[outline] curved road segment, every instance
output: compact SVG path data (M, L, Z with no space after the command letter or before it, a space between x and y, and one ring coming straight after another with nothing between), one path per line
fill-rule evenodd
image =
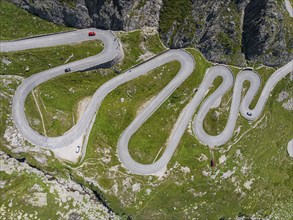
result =
M143 75L156 68L166 63L176 60L181 63L181 68L175 77L137 116L123 132L120 137L118 143L118 156L124 166L132 172L137 174L144 175L154 174L166 168L188 124L192 119L194 113L207 94L215 78L219 76L223 78L222 84L202 104L192 124L194 133L203 144L213 147L223 145L232 137L239 111L248 120L256 120L262 112L271 91L278 82L289 73L293 71L293 60L272 75L267 82L254 109L249 109L249 105L253 99L261 83L261 79L255 72L248 70L241 71L237 76L235 82L231 107L228 121L226 126L222 133L216 136L212 136L206 133L203 127L203 121L206 115L216 101L224 95L234 85L234 78L230 69L224 66L219 65L211 68L207 71L203 81L194 97L181 113L174 126L166 145L166 149L161 157L155 162L151 164L141 164L133 160L129 153L128 146L129 140L142 125L179 86L190 76L194 69L195 62L192 56L188 53L182 50L170 50L143 63L110 80L101 86L94 94L89 104L77 124L64 134L58 137L46 137L41 135L30 127L25 115L24 109L24 105L27 95L37 86L51 79L64 74L64 70L69 67L74 72L94 68L105 63L110 63L118 59L122 53L121 47L116 37L109 31L98 30L94 28L43 36L14 41L0 42L1 51L5 52L60 45L64 44L81 42L96 39L101 40L104 45L104 49L100 54L81 60L57 67L34 75L24 80L21 85L17 88L13 101L12 110L14 120L17 127L24 137L33 144L44 148L53 149L61 148L71 144L85 135L90 131L91 124L103 100L109 93L122 84ZM243 83L249 80L250 86L241 103L241 96L243 88ZM88 37L88 31L95 31L97 34L93 37Z
M100 54L81 60L57 67L31 76L25 79L17 89L13 99L12 111L13 117L17 127L25 138L35 145L51 149L59 148L70 145L70 144L83 135L90 123L96 111L97 105L99 100L98 99L102 95L95 94L88 107L76 125L70 130L63 135L58 137L46 137L41 135L30 127L25 115L24 106L26 98L31 91L37 86L51 79L64 74L64 70L70 67L72 72L89 69L94 67L111 61L118 57L121 52L118 40L115 37L111 32L92 29L84 29L84 30L62 33L54 35L50 35L27 39L7 42L1 42L0 46L1 50L6 52L11 51L21 50L59 45L71 43L76 43L96 39L101 40L104 44L104 49ZM87 33L90 31L96 31L97 35L89 38Z
M126 129L122 134L118 142L118 152L119 157L125 166L134 173L146 175L158 173L160 171L165 169L179 143L182 136L197 109L208 92L215 78L219 76L223 78L223 82L202 104L192 124L194 133L202 143L211 147L221 146L227 142L232 137L238 115L239 108L242 115L248 120L256 120L261 114L271 91L277 82L293 71L293 60L286 65L274 73L268 80L261 94L255 109L249 109L249 106L257 92L261 82L260 78L255 72L248 70L241 71L237 76L234 87L232 101L229 118L226 126L223 132L216 136L212 136L206 133L203 127L203 121L206 115L213 107L214 103L226 93L234 84L234 78L230 69L224 66L218 65L207 70L206 74L196 94L190 102L181 113L174 126L166 144L166 149L161 157L155 162L151 164L140 164L133 160L128 150L128 143L131 137L139 128L147 117L149 117L153 112L148 111L153 101L149 104ZM241 103L241 96L243 88L243 84L246 80L250 82L250 86ZM247 113L251 114L250 117Z
M256 94L261 83L261 77L256 73L249 70L245 70L238 73L235 81L232 98L229 117L225 128L219 135L213 136L207 134L203 127L203 121L209 111L212 107L213 103L223 96L232 86L233 76L231 71L227 68L221 72L212 68L208 73L207 77L212 77L213 79L209 79L205 79L203 83L207 80L207 83L214 79L215 75L219 75L220 72L223 78L223 82L218 89L205 100L201 106L193 123L193 131L199 140L206 145L213 147L220 146L229 141L233 134L237 119L239 108L243 117L251 121L256 120L261 114L263 110L271 91L277 83L289 73L293 71L293 60L286 65L274 73L267 81L261 93L258 101L254 109L250 109L249 106ZM244 96L242 102L241 99L243 87L245 81L249 81L250 85ZM201 99L203 98L195 96L194 99ZM190 107L195 111L194 106ZM210 72L212 76L208 76Z

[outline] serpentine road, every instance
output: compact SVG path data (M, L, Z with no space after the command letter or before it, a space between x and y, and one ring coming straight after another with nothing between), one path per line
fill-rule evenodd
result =
M254 109L249 109L249 105L256 93L260 85L261 81L260 77L255 72L248 70L241 71L237 76L235 82L235 86L233 75L230 69L221 65L214 66L207 71L202 83L194 96L188 105L182 111L174 126L166 145L166 149L161 157L155 162L151 164L142 164L133 160L128 151L128 142L132 136L140 127L160 106L191 74L195 67L195 62L192 56L183 50L170 50L147 61L119 75L102 85L94 94L84 113L75 126L59 137L46 137L33 130L30 126L25 115L24 106L26 98L31 91L37 86L51 79L64 74L64 70L69 67L74 72L96 68L104 64L110 65L118 61L123 53L122 48L119 41L112 32L90 28L81 30L29 38L21 40L0 42L0 47L2 52L14 51L73 43L77 43L89 40L97 39L102 41L104 45L104 50L100 53L91 57L54 68L31 76L25 79L17 89L13 98L12 113L13 119L18 129L25 138L34 145L50 149L56 149L66 147L73 143L78 139L87 135L90 131L91 125L102 102L106 95L122 84L147 73L151 70L156 68L164 64L175 60L181 62L181 67L178 73L166 87L155 97L151 101L137 116L123 132L120 137L118 143L118 156L123 165L132 172L137 174L144 175L154 174L166 168L185 130L199 105L202 104L192 124L194 133L203 144L213 147L220 146L224 144L232 137L238 115L238 110L248 120L256 120L262 112L271 91L277 83L288 74L293 71L293 61L276 71L269 79L266 84ZM233 85L234 87L231 107L228 121L226 126L222 133L216 136L212 136L206 133L203 127L203 121L206 115L216 101L224 95ZM214 80L218 76L223 78L222 84L201 104L207 93ZM250 81L250 86L241 103L241 96L244 81ZM88 37L88 31L96 31L96 36ZM82 145L86 146L87 142Z

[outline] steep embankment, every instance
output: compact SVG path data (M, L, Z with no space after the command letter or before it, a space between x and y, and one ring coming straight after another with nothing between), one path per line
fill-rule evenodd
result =
M10 1L32 13L55 23L79 28L94 27L103 29L122 30L132 30L145 27L151 27L158 30L161 38L166 45L171 48L178 48L190 46L197 47L210 60L214 62L235 64L243 66L247 61L260 62L270 66L282 66L293 58L293 54L292 50L293 46L292 37L293 31L292 20L285 6L285 1L277 0L234 0L223 1L187 0L182 1L170 0L153 0L149 1L141 0L132 0L128 1L122 0L99 1L89 0L76 0L72 1L64 0L48 0L44 1L38 0L33 1L25 0L10 0Z
M283 4L281 8L275 1L269 0L261 1L255 0L251 0L245 9L243 28L243 50L247 60L255 60L270 66L277 66L288 60L293 58L292 50L293 46L292 33L293 35L293 28L292 24L293 19L288 16L290 15Z

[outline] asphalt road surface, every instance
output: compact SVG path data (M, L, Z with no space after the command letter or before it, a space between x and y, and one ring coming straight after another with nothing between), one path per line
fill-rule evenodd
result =
M70 145L76 140L90 132L91 123L95 118L97 112L104 98L112 91L119 86L140 76L146 74L151 70L171 61L178 61L182 64L180 70L172 80L137 116L123 132L120 137L118 143L118 156L123 165L132 172L137 174L144 175L154 174L165 169L173 154L185 130L192 118L197 108L201 105L196 116L192 122L193 130L200 142L211 147L215 147L223 145L232 137L239 111L248 120L256 120L261 114L271 91L277 83L288 74L293 71L293 61L276 71L269 79L266 84L254 109L249 109L249 105L253 99L261 83L261 79L255 72L248 70L240 71L235 80L230 69L224 66L219 65L211 68L207 71L203 81L194 97L181 113L174 126L166 144L166 148L161 157L155 162L151 164L142 164L133 160L129 153L128 146L129 140L133 135L141 126L160 106L191 74L196 66L193 57L188 53L182 50L170 50L147 61L121 74L102 85L94 94L84 113L81 117L77 124L64 134L58 137L46 137L33 130L30 126L26 118L24 110L24 104L27 96L38 85L63 74L66 68L71 68L71 72L90 69L99 65L113 60L122 54L121 47L118 40L111 32L94 29L86 29L82 30L37 37L7 42L0 42L1 51L5 52L60 45L71 43L77 43L89 40L97 39L102 41L104 45L104 49L101 53L91 57L54 68L34 75L25 79L17 89L13 100L12 111L14 120L17 127L23 136L34 145L50 149L55 149ZM224 95L234 84L233 94L229 117L227 124L222 133L216 136L212 136L206 133L203 127L203 121L206 115L216 101ZM214 80L218 76L222 77L223 81L216 91L204 100ZM250 81L250 86L241 102L241 95L244 81ZM98 34L92 38L88 36L88 31L94 31Z

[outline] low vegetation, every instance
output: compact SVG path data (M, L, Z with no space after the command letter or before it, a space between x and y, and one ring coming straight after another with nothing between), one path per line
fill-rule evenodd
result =
M179 115L182 110L186 105L191 100L195 93L195 88L198 88L202 80L206 70L212 65L205 60L199 52L194 50L188 51L193 55L197 63L196 67L194 71L188 79L172 94L152 116L138 131L133 137L130 142L129 146L130 152L134 159L142 163L152 163L157 156L157 160L161 156L165 149L165 144L172 129ZM173 69L174 75L178 72L178 69ZM173 77L168 75L165 77L170 77L170 81ZM158 155L156 155L160 152L158 151L162 152Z
M189 26L190 27L183 31L188 35L192 36L194 34L195 28L195 23L193 18L192 17L192 1L188 0L181 1L171 0L164 0L160 15L160 21L159 25L160 29L160 32L165 33L169 31L171 31L174 35L185 26ZM169 43L171 46L172 42L172 35Z
M1 67L0 75L17 75L19 76L28 77L33 74L71 62L95 55L102 51L103 47L101 41L88 41L82 43L67 45L58 46L35 49L13 52L1 52L0 55L0 69Z
M116 75L113 73L103 75L99 73L90 73L72 73L68 75L62 76L41 85L34 90L35 95L44 119L45 128L47 136L58 136L69 130L77 121L77 110L78 102L84 98L93 95L96 90L104 83ZM41 122L34 98L31 93L26 101L25 108L26 114L29 119L31 126L36 130L42 134L45 134Z
M0 40L8 40L15 39L37 35L72 30L71 28L60 26L54 24L44 20L36 16L34 16L12 4L12 3L5 0L0 1L0 15L1 19L0 24ZM17 25L20 24L22 25Z
M140 31L136 31L129 34L123 32L119 34L123 43L125 50L125 58L123 62L115 66L111 69L93 71L89 72L68 74L49 81L41 85L34 90L36 99L40 107L44 120L46 134L50 136L58 136L69 130L77 121L77 110L78 102L83 100L84 97L89 97L104 83L116 75L117 71L121 72L143 60L139 57L144 54L146 50L152 52L160 52L164 50L164 48L156 35L151 35L149 40L147 37L144 42L140 42L144 35ZM32 127L40 133L44 135L44 129L42 125L40 115L36 106L34 98L31 93L26 102L26 113ZM98 43L88 42L86 45L77 47L76 45L60 50L68 55L71 53L79 53L87 51L86 56L98 53L102 49ZM48 50L55 54L59 53L60 47L53 50ZM74 56L74 59L82 59L84 54ZM24 52L18 52L23 56L34 53L30 49L25 55L21 54ZM40 49L35 57L42 54L47 57ZM23 67L32 62L32 60L28 60L27 64L22 62ZM12 55L16 53L7 53L7 55ZM51 56L56 60L57 56ZM16 65L14 68L22 68ZM137 45L135 47L129 48L133 45ZM157 51L153 51L155 47ZM65 57L63 53L61 57ZM55 62L54 65L59 66ZM40 66L35 67L40 69ZM31 71L36 73L36 70ZM73 51L77 48L76 52Z

